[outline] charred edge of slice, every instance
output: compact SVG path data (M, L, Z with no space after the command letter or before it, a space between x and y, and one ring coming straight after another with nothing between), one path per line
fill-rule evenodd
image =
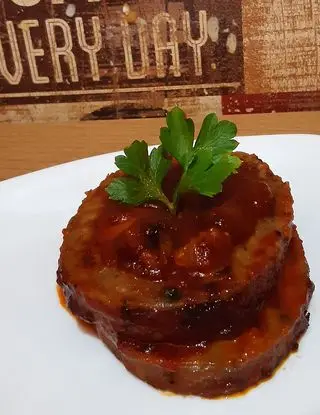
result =
M160 310L149 309L132 306L129 301L124 300L122 306L118 309L107 306L102 307L91 299L75 286L67 282L68 278L64 275L61 264L59 265L57 282L63 289L68 307L74 315L88 322L93 321L95 313L103 313L107 322L113 326L114 332L118 332L135 339L151 342L156 341L163 341L188 344L196 341L224 339L230 339L239 335L246 327L250 327L256 322L257 316L263 304L268 298L277 281L277 273L283 262L284 256L288 246L288 241L279 241L282 245L282 259L275 263L271 262L267 264L267 268L262 275L231 298L224 300L210 300L197 304L185 304L178 308L171 308Z
M129 372L156 389L181 395L189 395L200 396L206 398L216 398L240 393L270 378L274 373L282 362L293 352L297 351L299 341L309 326L309 314L305 310L293 327L290 334L273 346L267 353L225 377L217 378L209 374L202 378L201 374L196 374L193 380L188 383L184 381L185 377L183 371L166 369L158 365L154 365L148 361L147 356L145 360L135 360L135 358L118 348L116 344L109 336L105 336L100 331L100 336L102 340L117 358L126 368Z

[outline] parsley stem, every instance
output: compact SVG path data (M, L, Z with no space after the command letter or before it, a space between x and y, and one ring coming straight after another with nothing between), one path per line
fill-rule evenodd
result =
M175 213L177 208L178 202L178 200L180 196L180 192L181 194L183 191L183 186L185 179L186 175L186 171L185 170L181 177L175 189L173 196L173 200L172 202L175 208Z
M172 202L175 207L175 211L176 210L179 196L179 184L178 184L174 192L173 197L173 202Z
M165 195L165 194L161 192L161 194L159 194L159 199L162 203L166 205L169 210L171 214L175 215L176 213L176 205L169 200Z

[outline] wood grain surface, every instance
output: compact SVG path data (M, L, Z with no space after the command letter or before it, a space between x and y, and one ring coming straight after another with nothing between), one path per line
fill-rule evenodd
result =
M0 124L0 181L19 175L51 166L78 159L122 149L134 139L145 139L150 145L158 142L159 128L164 125L165 119L150 119L93 121L58 124L41 124L37 123L23 124ZM283 133L307 133L320 134L320 112L300 112L298 113L282 113L239 115L225 117L237 123L239 135L251 135ZM198 127L200 120L195 119Z

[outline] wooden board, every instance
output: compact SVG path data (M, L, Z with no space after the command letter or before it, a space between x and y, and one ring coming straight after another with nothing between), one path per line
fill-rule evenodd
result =
M2 0L0 6L0 121L63 121L67 120L151 117L163 116L163 110L179 103L191 115L213 111L224 114L287 111L320 110L320 5L318 0L242 0L133 0L128 3L117 0L87 0L77 1L51 0Z
M0 131L0 180L72 160L123 149L135 139L143 139L151 144L158 143L159 128L164 125L164 119L125 120L74 122L47 125L38 123L20 124L1 124ZM319 112L305 112L301 113L255 114L241 115L234 115L226 117L237 123L239 135L248 135L282 133L313 133L320 134ZM199 127L200 118L195 124Z

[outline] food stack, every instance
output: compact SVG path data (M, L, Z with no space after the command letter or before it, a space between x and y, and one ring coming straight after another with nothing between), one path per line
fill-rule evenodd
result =
M129 371L154 387L180 394L213 397L240 392L270 376L278 365L297 347L298 341L308 326L309 315L307 309L314 287L309 278L309 271L301 241L293 222L293 202L289 186L255 155L238 152L231 154L240 161L236 171L228 174L223 183L222 189L213 196L205 194L203 181L197 193L195 186L182 192L174 209L165 205L164 196L169 203L174 202L186 169L174 152L164 152L163 159L168 165L160 181L164 197L143 199L130 204L115 196L114 189L128 184L128 164L132 172L132 154L128 150L122 161L123 169L108 176L95 190L89 191L78 211L63 232L64 236L59 263L57 283L62 287L67 306L76 317L94 325L97 334ZM155 157L151 152L149 167L151 173ZM188 184L195 175L190 173ZM220 173L216 168L214 179ZM150 182L144 181L144 190Z

